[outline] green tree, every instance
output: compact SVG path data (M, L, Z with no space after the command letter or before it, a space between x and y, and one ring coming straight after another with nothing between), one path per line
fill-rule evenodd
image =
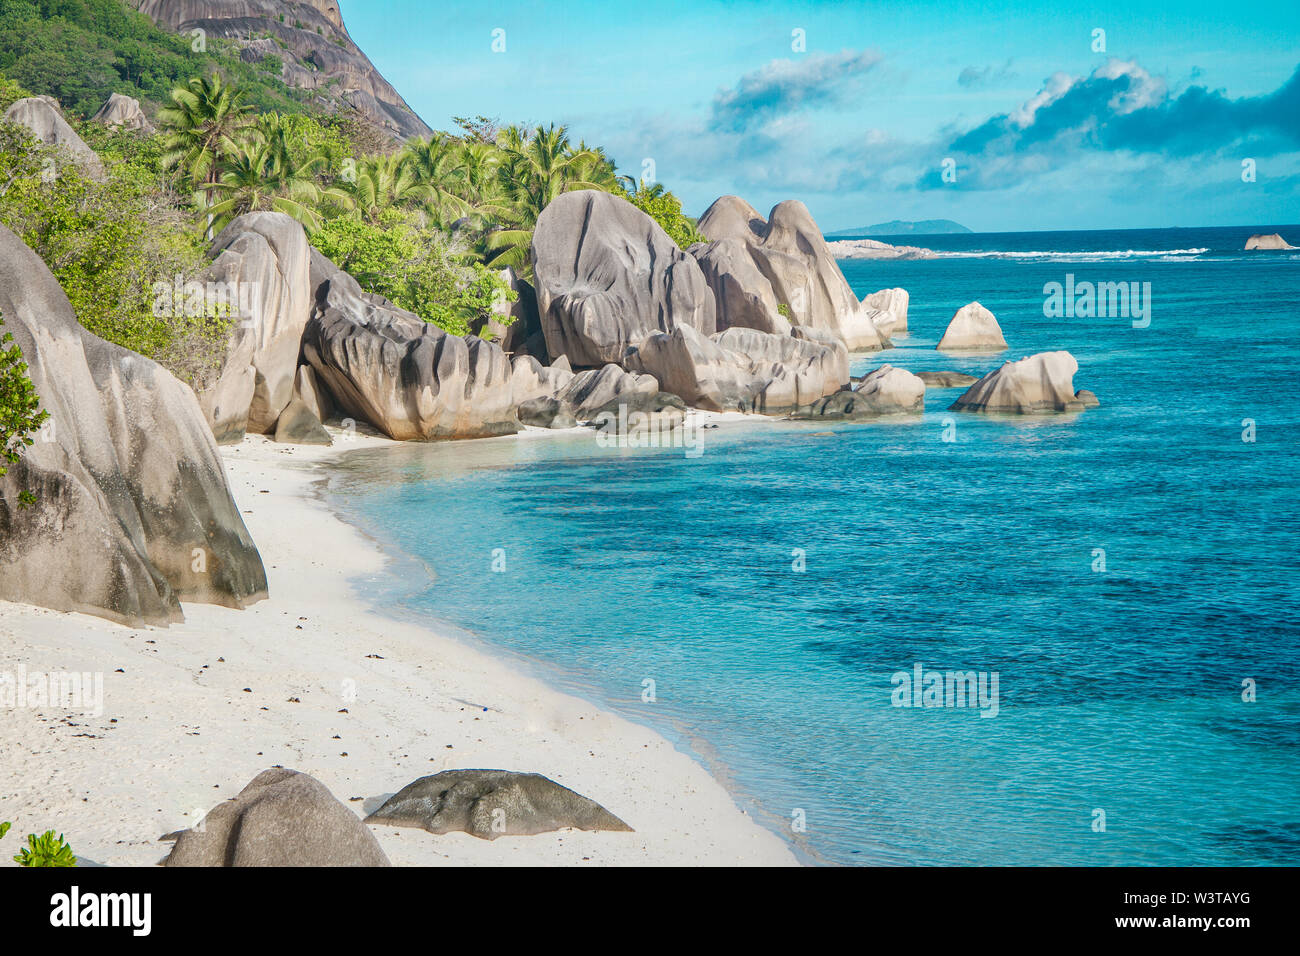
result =
M680 200L659 183L648 185L641 181L628 196L629 201L656 221L681 249L685 249L697 242L704 242L708 239L699 231L694 221L683 214Z
M10 332L0 332L0 479L7 474L8 466L18 463L23 449L33 444L33 436L48 417L48 413L40 409L40 403L20 350L14 343ZM30 491L19 491L19 505L25 507L36 500ZM3 329L3 316L0 316L0 329Z
M217 72L208 77L194 77L186 86L173 89L170 96L172 105L159 111L159 119L164 136L164 152L162 158L164 168L179 168L206 204L210 203L213 191L221 180L221 162L239 152L241 134L252 124L251 106L245 102L246 91L227 84Z

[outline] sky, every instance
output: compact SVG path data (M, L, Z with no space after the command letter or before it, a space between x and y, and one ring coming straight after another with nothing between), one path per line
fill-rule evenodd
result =
M1300 1L1173 0L1078 4L1069 12L1036 2L711 2L547 2L543 0L340 0L345 22L355 41L423 119L435 129L454 129L452 116L483 115L507 122L568 124L573 140L602 145L624 173L664 183L697 216L719 195L738 194L762 211L790 197L805 201L824 232L894 220L953 219L978 232L1300 223Z

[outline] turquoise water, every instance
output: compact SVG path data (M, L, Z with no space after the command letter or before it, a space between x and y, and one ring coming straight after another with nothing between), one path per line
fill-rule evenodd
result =
M1096 391L1103 406L1078 415L996 419L945 411L960 391L929 389L923 417L860 425L762 423L703 432L703 451L599 449L592 438L520 438L354 452L329 484L333 501L362 526L413 559L375 601L464 629L473 639L521 658L562 686L657 728L710 764L745 806L813 861L854 864L1271 864L1300 862L1300 533L1296 500L1300 411L1293 389L1300 360L1300 257L1236 252L1253 229L934 237L930 244L961 255L906 263L842 263L857 293L900 284L912 293L911 334L882 360L911 369L959 369L979 375L1009 357L1068 348L1081 365L1074 385ZM1126 318L1044 318L1043 284L1075 280L1151 282L1151 325L1139 330ZM891 674L923 668L998 673L999 709L893 706ZM1012 349L1003 357L949 358L932 349L953 310L975 298L996 312ZM855 360L855 374L882 363L875 354ZM1255 681L1257 700L1243 702L1243 680ZM1244 419L1254 420L1254 442L1243 441ZM643 701L644 680L654 680L654 701Z

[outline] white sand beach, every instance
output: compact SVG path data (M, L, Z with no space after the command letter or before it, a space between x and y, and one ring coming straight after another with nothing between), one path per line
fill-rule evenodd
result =
M432 630L378 616L364 599L365 582L389 573L379 545L335 516L311 491L323 462L352 448L384 440L364 437L329 448L278 445L258 435L222 450L234 496L265 561L271 597L244 611L187 603L185 623L166 628L125 627L93 617L0 602L0 673L103 672L103 713L95 717L30 706L7 708L0 723L0 818L14 825L0 847L0 865L8 865L26 833L62 831L85 865L154 865L171 848L158 837L190 825L212 806L236 794L259 772L276 764L312 774L361 816L390 794L419 777L451 768L498 768L541 773L600 803L635 828L633 833L565 831L484 841L463 833L435 836L416 829L373 828L394 865L789 865L797 862L785 841L747 816L703 767L650 730L554 690L498 660Z

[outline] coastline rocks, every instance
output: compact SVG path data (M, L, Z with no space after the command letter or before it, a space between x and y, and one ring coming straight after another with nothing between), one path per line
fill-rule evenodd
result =
M653 403L660 391L660 385L655 377L626 370L614 364L609 364L599 369L585 370L574 375L555 396L568 408L577 420L588 420L601 411L622 404L634 410L640 410Z
M570 409L556 397L540 396L524 401L518 405L516 411L521 424L532 427L554 429L571 428L578 424Z
M300 401L322 423L330 417L333 411L333 405L327 393L321 385L313 368L309 365L300 365L295 373L294 392L294 400Z
M944 388L968 387L978 380L977 376L951 371L922 371L917 374L927 387Z
M102 181L105 177L105 170L99 157L78 135L64 119L57 101L48 95L18 99L5 111L4 120L21 125L28 129L34 137L45 144L61 148L92 178Z
M789 324L832 332L851 351L890 348L889 340L876 326L877 309L861 304L851 290L827 244L804 204L793 199L775 205L767 221L750 205L736 196L724 196L715 201L699 220L698 228L711 242L692 247L693 255L709 263L706 272L722 313L743 317L762 331L780 331L765 317L774 297L778 307L786 306Z
M1009 348L994 314L977 302L971 302L959 309L954 315L936 348L945 351L1000 351Z
M414 781L390 798L366 819L367 823L421 828L434 835L462 831L490 841L502 835L531 835L567 828L591 831L633 832L632 828L598 804L538 774L472 769L446 771Z
M907 260L936 258L936 253L927 248L908 246L896 246L878 240L866 239L849 239L829 241L828 246L835 258L862 260Z
M797 410L793 417L800 419L840 418L847 419L865 419L887 415L912 413L922 411L926 384L916 375L906 370L888 365L883 365L864 376L853 385L808 406Z
M737 238L724 238L713 242L693 244L688 250L696 259L709 286L713 290L717 308L717 330L722 331L732 328L746 328L774 334L790 334L791 322L779 312L780 304L770 282L762 273L749 253L747 242Z
M450 334L391 304L381 296L363 293L353 277L334 267L317 291L317 306L302 335L302 353L341 412L368 422L394 440L428 440L482 437L515 433L520 428L513 410L512 371L502 349L475 337L462 338Z
M848 378L848 353L840 343L756 331L751 329L731 328L708 339L689 329L682 328L649 336L637 348L629 349L624 365L654 376L666 391L681 396L689 406L715 411L762 411L770 414L795 408L837 390Z
M1075 392L1075 399L1085 408L1100 407L1100 401L1092 390L1081 389Z
M59 610L83 612L134 625L182 621L181 600L241 608L266 596L267 583L262 561L231 496L217 447L192 391L155 362L92 335L77 324L69 302L43 262L8 229L0 225L0 330L13 334L49 422L0 482L0 598ZM37 503L27 508L17 507L19 491L33 492Z
M901 288L890 288L871 293L862 300L862 305L879 313L875 318L876 325L886 336L908 331L908 312L910 297L908 292Z
M1096 396L1089 392L1076 397L1072 379L1078 368L1076 361L1068 351L1055 351L1028 356L1015 362L1008 361L976 382L950 406L951 410L1024 414L1057 411L1078 411L1096 402Z
M638 343L648 334L688 326L707 335L715 331L715 300L694 257L684 253L654 220L626 200L601 191L583 190L561 194L542 211L534 231L532 249L538 310L547 351L552 358L567 356L574 367L597 367L622 360L627 347Z
M244 394L248 365L253 368L254 388L245 416L245 431L270 435L292 396L303 331L311 311L311 252L302 226L286 214L274 212L254 212L236 218L215 239L209 251L214 260L202 278L210 294L229 302L237 319L218 380L198 390L204 407L213 409L212 430L231 441L243 437L236 426L239 415L235 399ZM246 338L251 341L251 356L247 356Z
M539 397L554 397L575 377L568 363L564 358L550 366L545 366L537 359L529 355L523 355L515 358L512 363L512 390L514 402L521 405L526 402Z
M374 835L350 809L331 794L323 784L306 774L281 767L260 772L237 796L215 807L203 820L200 828L182 831L163 865L170 867L382 867L391 865Z
M1245 251L1258 250L1286 250L1298 248L1289 244L1278 234L1258 234L1250 236L1245 245Z
M110 127L122 127L131 130L153 133L154 128L145 115L138 100L118 93L112 93L108 99L94 115L92 119Z
M273 438L275 442L285 444L332 445L332 439L319 418L302 400L295 395L278 419Z

